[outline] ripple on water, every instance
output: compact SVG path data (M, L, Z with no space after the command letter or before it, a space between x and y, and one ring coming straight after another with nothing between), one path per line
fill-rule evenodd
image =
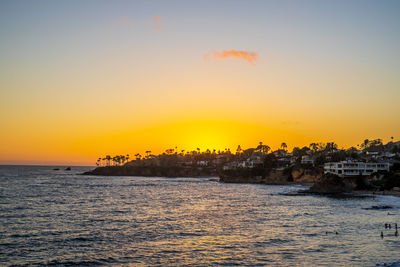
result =
M204 179L179 178L175 179L135 177L91 177L53 171L47 167L10 167L0 166L1 201L0 208L0 265L75 265L79 266L108 265L160 266L171 265L195 265L199 266L216 265L234 266L297 265L326 265L399 266L398 255L400 239L381 227L386 223L400 223L399 198L385 197L357 199L337 199L315 196L288 196L283 194L300 188L292 186L274 186L218 183ZM388 216L387 211L362 209L379 205L393 206ZM75 167L77 173L88 169ZM385 237L380 239L380 231L384 231Z

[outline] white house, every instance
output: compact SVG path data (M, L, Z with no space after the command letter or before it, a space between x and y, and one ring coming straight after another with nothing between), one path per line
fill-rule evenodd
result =
M200 166L208 166L208 161L201 160L197 162L197 165Z
M263 163L261 157L257 156L253 156L243 161L236 161L230 162L226 164L223 166L223 170L226 170L240 168L254 168L254 167Z
M263 162L260 156L253 156L255 155L252 156L246 160L246 167L250 168L254 168L255 166L263 163Z
M223 170L226 170L235 169L239 167L245 167L241 165L242 164L235 161L232 162L230 162L228 163L223 166Z
M302 156L301 160L301 164L312 164L313 166L314 162L314 159L307 155L303 156Z
M389 163L366 163L362 162L344 161L339 162L331 162L325 163L324 168L324 173L330 173L335 174L341 177L348 177L362 175L366 176L378 171L389 171Z

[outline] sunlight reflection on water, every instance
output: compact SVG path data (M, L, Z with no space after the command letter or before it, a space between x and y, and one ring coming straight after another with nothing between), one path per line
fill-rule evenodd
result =
M0 212L0 265L23 264L61 264L118 265L122 264L143 265L286 265L372 265L399 262L400 238L394 236L392 231L384 230L384 223L400 222L400 204L398 198L384 197L361 199L336 199L314 196L285 196L278 193L299 189L294 186L275 186L240 184L225 184L203 179L175 179L128 177L91 177L77 175L85 168L73 168L73 172L52 171L50 167L1 167L0 172L1 207ZM395 207L388 216L387 211L362 209L373 205L390 205ZM380 231L384 231L385 239L380 238Z

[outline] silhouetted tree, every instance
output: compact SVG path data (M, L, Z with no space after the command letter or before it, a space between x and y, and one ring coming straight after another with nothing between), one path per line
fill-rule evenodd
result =
M281 150L282 148L285 152L287 149L287 145L284 141L281 145Z

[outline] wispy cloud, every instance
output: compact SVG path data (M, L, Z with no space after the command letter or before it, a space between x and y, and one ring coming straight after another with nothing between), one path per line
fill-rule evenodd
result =
M152 19L155 29L160 30L161 30L161 18L158 14L156 17L155 15Z
M250 64L255 65L255 62L258 58L258 53L254 52L241 51L235 50L225 50L221 52L217 51L211 51L205 55L204 54L204 58L205 60L214 59L225 59L231 57L242 59L250 63Z

